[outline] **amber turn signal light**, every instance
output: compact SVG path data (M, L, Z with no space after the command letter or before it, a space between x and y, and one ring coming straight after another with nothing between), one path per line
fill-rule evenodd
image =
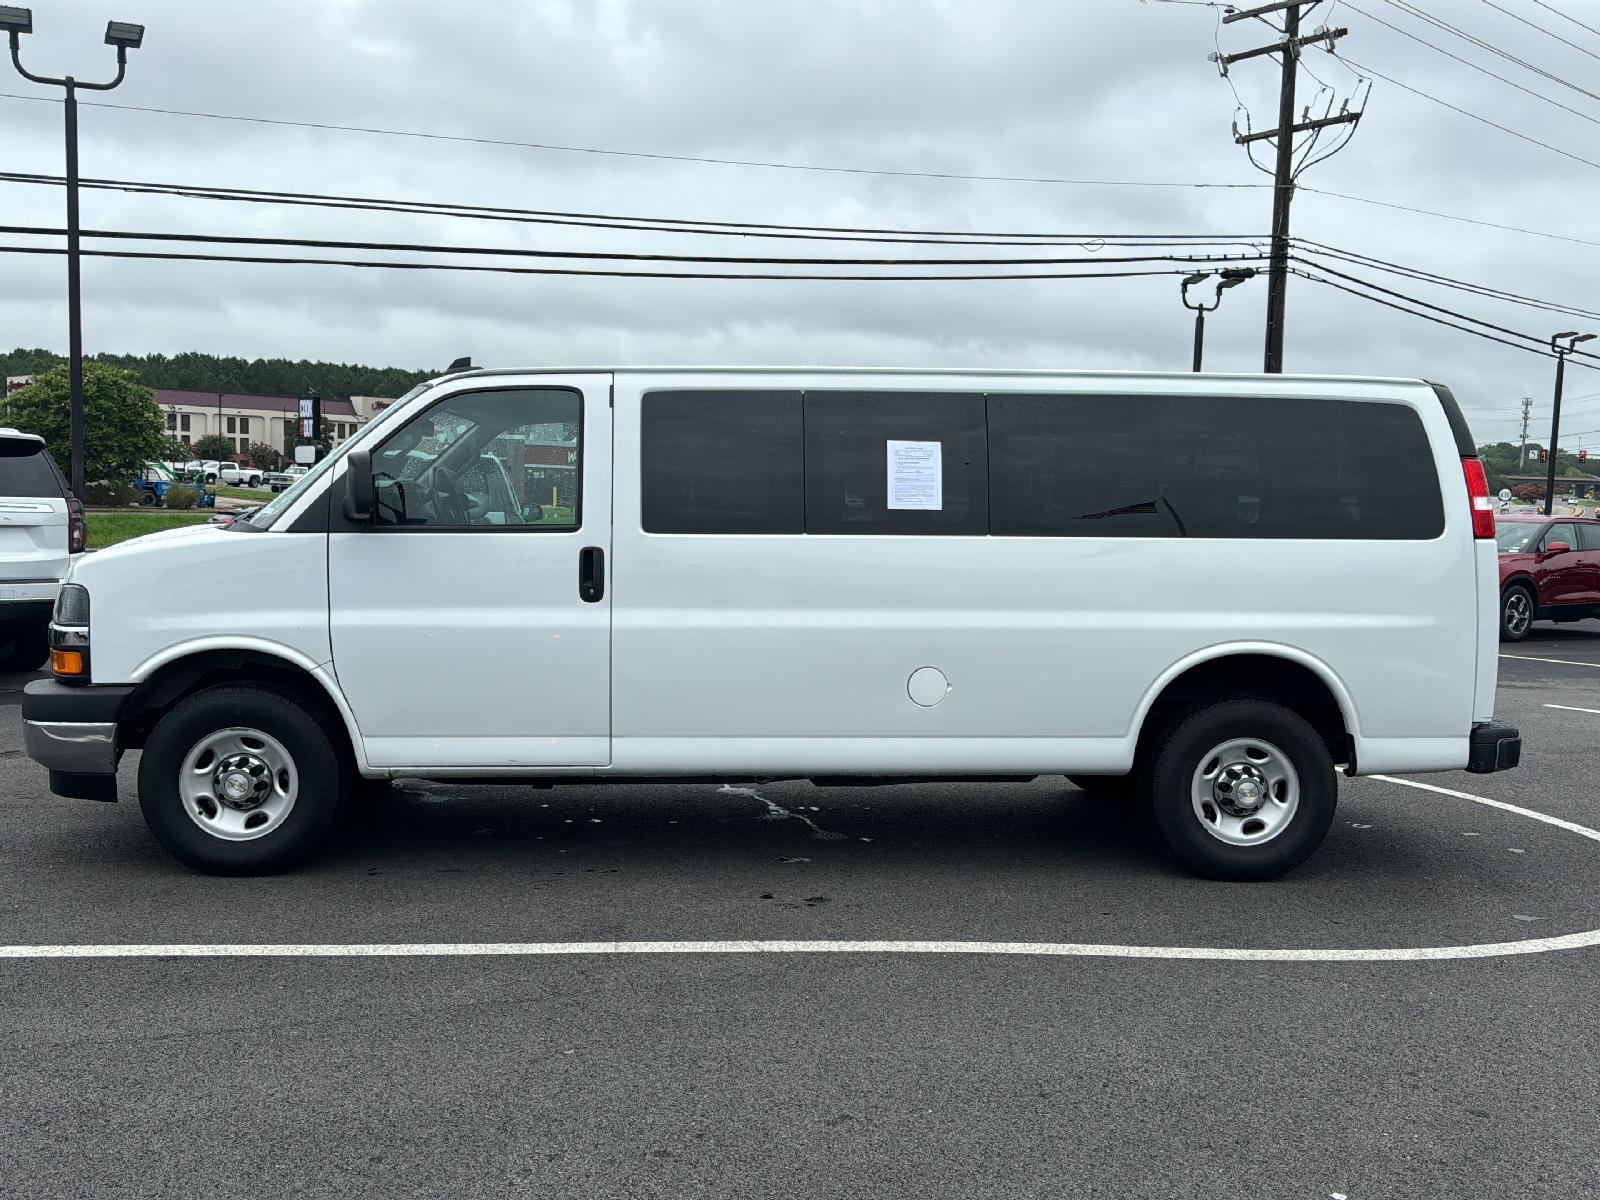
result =
M50 656L52 673L62 676L82 676L85 670L85 660L82 651L51 649Z

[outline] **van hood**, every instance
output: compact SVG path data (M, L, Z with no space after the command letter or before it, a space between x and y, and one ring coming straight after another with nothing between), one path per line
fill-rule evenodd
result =
M88 584L93 578L114 575L120 579L127 568L144 569L170 558L175 563L182 559L207 557L217 549L214 538L228 535L227 527L201 524L143 534L103 549L76 556L70 577L72 581Z

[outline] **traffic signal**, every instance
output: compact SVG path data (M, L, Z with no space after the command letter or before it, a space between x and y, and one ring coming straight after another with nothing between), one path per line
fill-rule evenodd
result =
M1586 463L1588 456L1588 450L1579 450L1577 457L1580 463Z
M1542 463L1547 462L1548 458L1548 452L1545 450L1539 450L1539 461Z

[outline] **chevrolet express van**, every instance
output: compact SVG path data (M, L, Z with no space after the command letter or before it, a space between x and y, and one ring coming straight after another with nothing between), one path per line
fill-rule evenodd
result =
M1222 880L1276 877L1310 856L1334 819L1338 774L1505 769L1519 761L1518 731L1493 720L1499 618L1494 518L1481 463L1448 390L1416 380L1003 371L621 369L460 371L416 388L245 522L151 534L78 561L57 602L51 632L53 679L30 683L23 702L27 749L62 796L115 800L118 758L139 749L138 798L152 833L185 864L215 874L279 871L311 853L360 779L584 781L812 779L820 783L1025 779L1051 773L1143 805L1168 847L1193 870Z

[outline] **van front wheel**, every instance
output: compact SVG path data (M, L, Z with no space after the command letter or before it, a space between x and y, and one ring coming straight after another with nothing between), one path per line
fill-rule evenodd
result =
M1146 797L1154 825L1168 848L1193 870L1212 879L1235 881L1274 879L1299 865L1315 851L1332 824L1337 798L1335 767L1325 742L1308 722L1289 709L1263 700L1232 700L1197 709L1173 726L1163 746L1146 767Z
M350 785L345 762L318 719L291 693L255 686L221 686L194 694L163 716L148 737L139 766L139 802L149 829L168 851L194 870L217 875L267 874L292 868L314 851L331 827Z

